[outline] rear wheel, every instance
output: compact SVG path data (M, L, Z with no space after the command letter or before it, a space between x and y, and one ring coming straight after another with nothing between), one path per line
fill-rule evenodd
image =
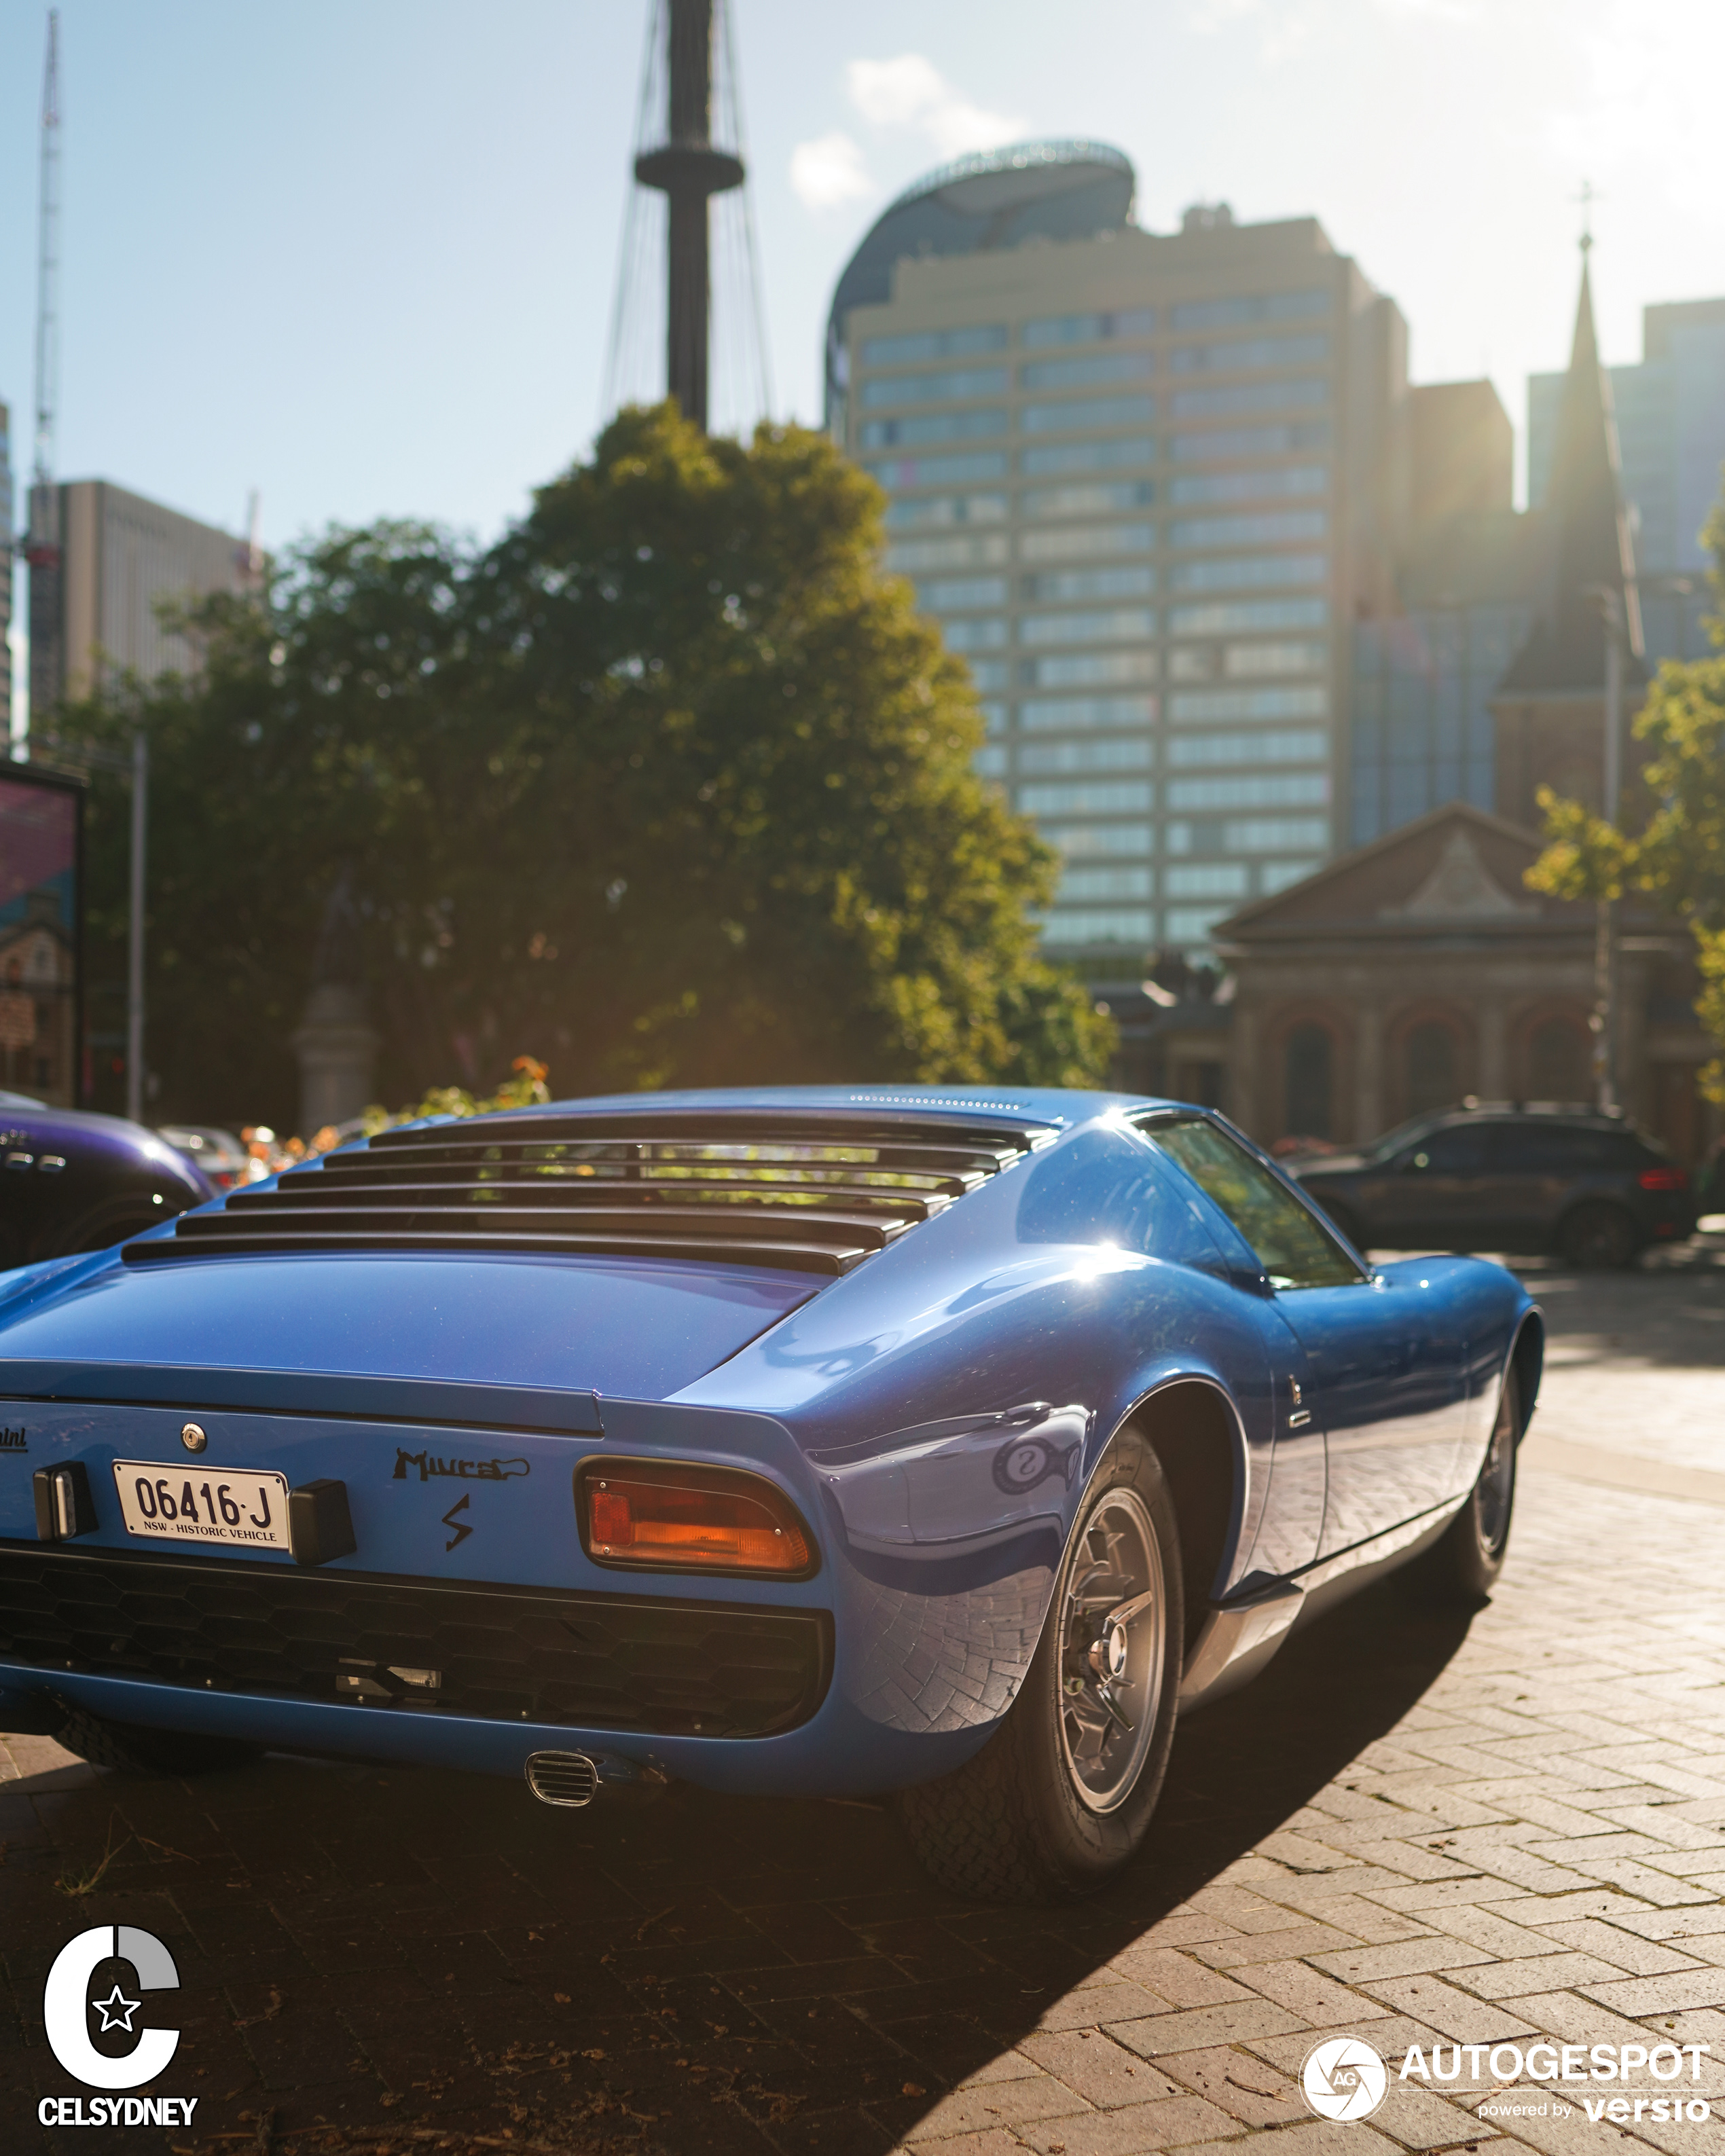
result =
M1560 1252L1571 1264L1584 1269L1624 1269L1632 1265L1642 1246L1642 1238L1633 1219L1619 1206L1596 1202L1582 1206L1563 1224L1559 1240Z
M941 1884L985 1898L1018 1901L1071 1900L1096 1890L1136 1853L1147 1832L1166 1770L1173 1736L1183 1648L1181 1558L1171 1496L1154 1451L1135 1430L1117 1438L1084 1499L1035 1655L1016 1702L984 1749L952 1775L900 1794L896 1809L921 1861Z
M103 1211L80 1220L61 1237L54 1255L89 1255L105 1250L158 1225L170 1215L159 1211L152 1213L123 1209Z
M74 1709L55 1738L63 1747L94 1764L137 1776L175 1777L194 1775L240 1765L256 1756L258 1747L235 1740L121 1724Z
M1512 1363L1506 1368L1498 1408L1485 1460L1469 1498L1427 1560L1429 1581L1445 1599L1476 1603L1487 1595L1501 1573L1506 1556L1514 1503L1517 1450L1522 1426L1517 1377Z

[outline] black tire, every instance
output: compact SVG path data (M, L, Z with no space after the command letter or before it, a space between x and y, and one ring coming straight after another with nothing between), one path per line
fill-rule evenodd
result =
M1632 1217L1619 1205L1597 1202L1582 1205L1563 1224L1559 1236L1559 1250L1564 1259L1578 1268L1589 1270L1622 1270L1632 1266L1644 1245L1644 1239Z
M74 1709L56 1737L57 1743L93 1764L134 1776L178 1778L218 1771L243 1764L257 1756L258 1748L241 1741L116 1723Z
M1057 1578L1040 1640L1017 1699L984 1748L956 1773L899 1794L894 1807L921 1863L940 1884L982 1899L1019 1902L1068 1902L1096 1892L1142 1845L1162 1786L1172 1745L1183 1650L1183 1586L1177 1523L1167 1481L1150 1444L1130 1428L1117 1436L1086 1491ZM1127 1722L1126 1707L1144 1708Z
M109 1210L85 1216L64 1232L52 1255L58 1256L92 1254L106 1250L142 1233L174 1215L161 1211L142 1212L133 1209L117 1211Z
M1522 1427L1517 1376L1512 1363L1506 1368L1487 1454L1469 1497L1425 1562L1426 1581L1441 1599L1475 1605L1488 1597L1502 1571L1507 1553L1513 1511L1518 1448Z

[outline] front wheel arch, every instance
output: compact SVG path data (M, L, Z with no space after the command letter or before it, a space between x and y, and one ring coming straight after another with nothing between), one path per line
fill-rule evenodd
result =
M1505 1363L1514 1368L1519 1393L1520 1436L1524 1437L1536 1405L1542 1378L1545 1342L1543 1321L1538 1310L1531 1310L1522 1317Z

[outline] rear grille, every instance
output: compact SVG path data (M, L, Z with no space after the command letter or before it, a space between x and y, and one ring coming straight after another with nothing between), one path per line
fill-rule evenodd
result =
M525 1778L532 1794L543 1803L560 1808L582 1809L592 1802L597 1793L599 1778L594 1761L582 1753L542 1751L531 1754L525 1763Z
M703 1114L644 1110L599 1114L507 1114L392 1132L282 1176L275 1187L236 1189L219 1208L181 1215L172 1236L127 1245L126 1259L137 1264L190 1255L351 1249L597 1252L773 1265L840 1275L1054 1137L1040 1127L970 1123L957 1118L788 1110Z
M742 1738L778 1732L809 1718L824 1695L830 1667L830 1620L824 1612L566 1594L506 1586L461 1586L270 1565L49 1549L0 1545L0 1656L46 1670L153 1678L203 1691L358 1702L412 1712L614 1728L643 1732Z

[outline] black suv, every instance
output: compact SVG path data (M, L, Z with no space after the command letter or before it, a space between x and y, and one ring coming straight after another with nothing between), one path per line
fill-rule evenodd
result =
M1484 1104L1429 1116L1390 1132L1366 1153L1287 1163L1290 1172L1358 1248L1478 1250L1526 1254L1555 1252L1580 1267L1627 1267L1650 1243L1684 1239L1694 1231L1697 1213L1687 1177L1659 1144L1622 1117L1588 1111L1529 1109Z

